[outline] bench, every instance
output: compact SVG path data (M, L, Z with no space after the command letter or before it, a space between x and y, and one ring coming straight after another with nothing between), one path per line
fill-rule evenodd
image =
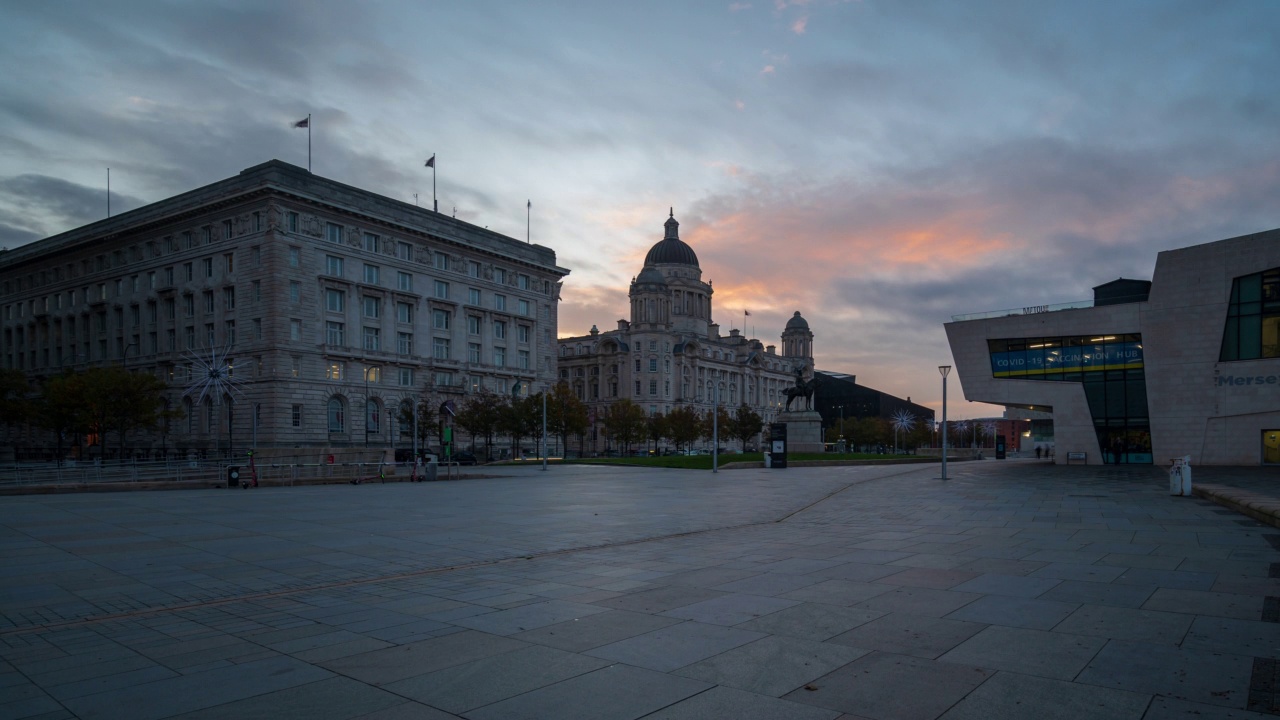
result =
M1066 464L1070 465L1072 462L1077 460L1084 464L1087 464L1087 452L1068 452L1067 457Z

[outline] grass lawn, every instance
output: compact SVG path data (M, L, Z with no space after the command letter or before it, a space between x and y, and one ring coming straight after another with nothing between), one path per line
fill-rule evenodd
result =
M697 455L691 456L673 455L667 456L604 458L589 458L569 460L570 463L583 464L617 465L711 470L712 466L712 455ZM891 460L897 458L914 458L915 456L904 455L847 453L790 453L787 458L792 461L813 460ZM735 453L718 456L721 465L734 462L763 462L763 453Z

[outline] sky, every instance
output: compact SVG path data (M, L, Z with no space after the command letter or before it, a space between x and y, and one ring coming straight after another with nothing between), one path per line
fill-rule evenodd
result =
M1256 1L965 2L796 0L717 2L225 2L110 2L0 3L0 209L0 246L12 248L100 219L106 212L106 168L110 167L113 214L216 181L273 158L306 166L307 133L291 124L311 114L314 173L399 199L430 204L433 177L423 161L436 153L439 207L459 218L523 240L528 231L570 271L562 294L560 336L611 328L628 313L627 288L650 246L659 240L670 207L714 288L714 314L724 333L736 326L772 345L796 309L810 321L818 369L856 374L859 383L938 409L942 399L937 365L952 364L943 326L953 315L1087 300L1092 287L1120 277L1151 279L1156 253L1280 226L1280 2ZM997 416L1002 408L966 402L953 374L948 397L949 418Z

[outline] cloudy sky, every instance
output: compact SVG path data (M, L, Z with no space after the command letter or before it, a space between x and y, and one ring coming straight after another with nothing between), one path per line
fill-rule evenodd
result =
M819 368L857 374L859 382L939 408L938 365L951 363L942 324L955 314L1088 299L1092 286L1120 277L1150 278L1156 252L1280 226L1280 2L1260 1L928 2L805 0L681 2L130 2L5 3L0 10L0 245L11 248L103 217L106 167L111 167L113 211L138 206L227 177L270 158L306 165L306 133L290 124L312 114L315 173L401 199L431 198L431 176L422 161L437 153L441 210L523 239L526 200L533 201L532 239L557 250L560 264L572 269L563 297L561 335L610 328L627 313L626 289L672 206L715 289L715 314L725 333L751 311L747 332L773 343L793 310L803 311L815 333ZM997 415L997 407L965 403L953 392L949 416Z

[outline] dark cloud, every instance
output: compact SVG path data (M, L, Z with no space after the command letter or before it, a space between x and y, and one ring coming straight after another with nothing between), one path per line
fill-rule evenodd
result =
M0 180L0 220L11 229L5 232L6 240L13 237L15 246L18 238L25 237L28 242L50 233L46 229L51 227L61 229L79 226L106 217L107 199L104 174L104 188L91 188L58 178L35 174L27 174ZM140 199L112 191L111 196L111 212L115 214L136 208L144 204Z

